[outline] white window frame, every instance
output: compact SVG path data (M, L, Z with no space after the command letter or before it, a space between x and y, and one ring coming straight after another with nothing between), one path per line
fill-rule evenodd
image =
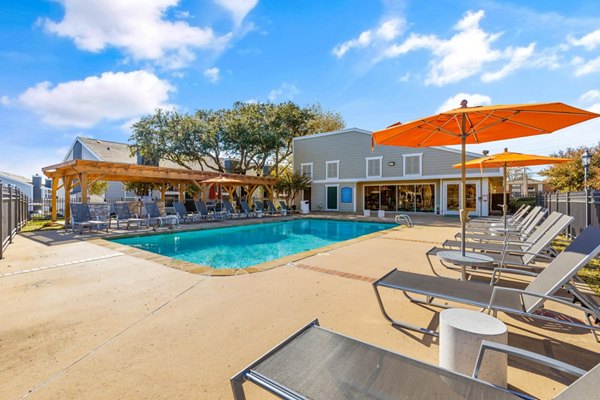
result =
M310 166L310 179L312 183L313 177L313 163L301 163L300 166L300 173L304 174L303 171L304 167L306 166Z
M423 153L412 153L408 154L404 154L402 155L403 161L403 175L406 176L422 176L423 169L422 160ZM409 157L415 157L418 156L419 158L419 171L421 171L417 174L407 174L406 171L406 158Z
M382 176L382 162L383 156L380 156L376 157L369 157L365 158L366 170L366 175L365 175L367 179L372 178L381 178ZM379 175L369 175L369 161L371 161L372 160L379 160Z
M338 180L340 175L339 164L340 164L340 160L336 160L332 161L326 161L325 176L325 180L327 181ZM328 174L328 166L331 164L336 164L337 177L329 177Z

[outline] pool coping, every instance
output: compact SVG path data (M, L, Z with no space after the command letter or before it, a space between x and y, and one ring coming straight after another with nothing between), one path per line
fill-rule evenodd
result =
M99 246L138 258L159 263L168 267L181 270L189 273L207 276L216 276L221 277L251 274L266 271L286 265L292 265L296 262L318 254L324 253L384 235L392 231L397 231L406 227L402 225L393 227L329 245L286 256L244 268L228 268L216 269L212 267L181 260L115 242L102 238L91 239L90 242ZM259 221L255 219L248 219L243 221L252 221L256 224L261 224L301 219L318 219L360 222L382 222L368 220L360 221L349 219L321 216L295 215L290 218ZM146 232L126 235L111 236L111 239L138 236L147 236L199 230L205 230L250 225L248 224L235 224L235 225L204 227L200 229L180 229L175 231Z

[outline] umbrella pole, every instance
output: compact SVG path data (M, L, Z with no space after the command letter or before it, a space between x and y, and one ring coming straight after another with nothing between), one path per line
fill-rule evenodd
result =
M503 174L503 210L504 228L504 232L506 236L507 220L507 206L508 208L507 199L507 194L506 190L507 182L507 163L504 163Z
M461 209L459 210L461 226L461 255L465 257L466 237L466 231L467 215L468 213L466 205L466 138L467 138L465 130L466 120L466 114L463 114L462 119L462 125L461 146ZM463 275L463 281L465 278Z

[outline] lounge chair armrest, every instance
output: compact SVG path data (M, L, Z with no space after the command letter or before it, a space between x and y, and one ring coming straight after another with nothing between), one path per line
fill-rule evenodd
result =
M536 257L543 258L550 260L552 260L552 257L546 256L538 252L539 253L527 252L529 251L515 250L508 250L509 253L519 255L532 255Z
M536 353L516 347L484 340L481 344L476 363L473 373L473 377L477 379L480 368L483 360L484 354L486 350L494 351L504 353L508 355L515 356L544 365L577 377L583 376L587 371L574 366L552 358Z
M500 278L501 273L508 273L520 275L532 276L534 277L538 275L538 273L519 269L496 267L498 268L494 268L492 276L490 283L490 285L494 285Z
M499 286L494 286L491 298L487 308L490 312L493 308L493 303L497 292L501 291L510 292L514 292L518 293L521 297L521 301L523 305L522 297L525 295L538 298L549 301L555 302L568 307L573 308L585 313L590 310L579 305L558 297L534 293L529 292L523 289L511 288Z

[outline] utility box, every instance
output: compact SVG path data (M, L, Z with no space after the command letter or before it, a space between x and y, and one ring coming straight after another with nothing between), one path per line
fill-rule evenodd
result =
M300 210L302 214L307 214L310 212L310 208L309 201L307 200L302 200L300 206Z

